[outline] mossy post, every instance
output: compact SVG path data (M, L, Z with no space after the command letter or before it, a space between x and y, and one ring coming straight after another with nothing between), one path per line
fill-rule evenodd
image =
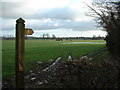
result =
M24 88L24 56L25 52L24 54L25 49L24 51L25 47L24 45L25 41L25 26L24 22L25 22L22 18L18 18L20 19L16 20L16 24L17 22L16 27L16 63L15 70L16 68L15 76L16 84L16 88Z

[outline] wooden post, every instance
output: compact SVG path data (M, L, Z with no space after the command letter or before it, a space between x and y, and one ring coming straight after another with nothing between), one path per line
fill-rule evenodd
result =
M16 27L16 67L15 65L16 69L15 67L16 71L15 74L16 78L15 76L16 82L16 88L24 88L24 53L25 45L24 47L25 37L25 26L24 22L25 22L22 18L18 18L20 19L16 20L16 24L17 22Z

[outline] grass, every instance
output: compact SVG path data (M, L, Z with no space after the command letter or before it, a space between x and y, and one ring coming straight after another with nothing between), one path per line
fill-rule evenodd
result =
M108 51L104 51L103 54L102 54L99 56L95 57L92 61L92 63L96 63L100 61L101 59L105 58L109 58L109 56L110 56Z
M54 59L58 57L58 56L62 56L63 57L62 60L66 60L67 57L70 52L73 56L75 58L97 50L105 46L104 44L61 44L65 42L71 42L69 41L56 41L40 40L26 40L25 43L25 65L26 71L30 69L32 66L33 65L38 61L48 62L50 59ZM2 59L3 73L3 77L9 76L14 74L15 68L15 41L13 40L3 40L2 43ZM95 41L96 42L105 42L101 40L97 41L99 40L77 40L77 42L82 42L84 41L89 42L87 41L91 42ZM74 42L73 40L72 42Z

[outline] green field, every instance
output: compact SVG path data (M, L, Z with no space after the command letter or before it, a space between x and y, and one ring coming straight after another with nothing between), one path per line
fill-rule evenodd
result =
M54 59L58 57L58 56L62 56L63 57L62 60L66 60L67 57L70 52L74 58L77 58L78 57L86 54L97 50L103 47L105 47L105 44L62 44L65 42L84 42L82 41L91 42L105 42L102 40L85 40L69 41L59 41L37 40L26 40L25 43L25 66L26 70L28 70L38 61L42 61L47 62L51 60L49 59ZM15 68L15 41L13 40L3 40L2 43L2 65L3 73L2 73L4 77L7 76L14 74Z

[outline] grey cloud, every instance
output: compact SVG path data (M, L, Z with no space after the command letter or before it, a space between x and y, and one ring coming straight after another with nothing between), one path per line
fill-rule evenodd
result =
M28 15L26 11L26 13L21 13L23 12L19 10L23 10L20 8L25 8L21 6L25 6L25 3L17 3L13 2L11 3L5 2L3 3L2 4L2 13L3 11L2 15L4 23L3 24L3 30L11 30L15 29L15 20L19 18L20 17L21 17L26 20L27 23L26 22L26 27L32 28L32 29L37 30L41 30L58 29L62 28L65 29L79 30L77 31L84 30L90 30L97 29L94 26L95 23L92 21L81 21L77 22L73 20L76 15L76 13L70 9L68 8L70 7L56 8L48 9L44 10L40 10L35 13ZM39 22L40 19L41 20L43 19L51 19L51 22ZM34 19L39 20L36 22L32 22L31 19ZM6 20L10 20L9 22ZM29 21L28 23L27 21L28 19ZM32 10L31 11L32 13ZM14 19L11 19L12 18Z
M14 30L15 28L15 19L2 19L2 30L11 31L9 30Z
M38 10L37 12L33 13L32 12L32 10L28 12L26 10L26 13L23 13L24 9L21 8L25 8L24 7L26 3L17 3L13 2L15 3L11 2L13 3L9 2L10 3L5 2L3 3L2 4L2 17L5 18L11 18L15 19L19 17L22 17L28 19L41 19L45 18L58 19L63 19L67 20L67 19L71 20L76 16L74 12L75 11L70 10L69 7L57 8L46 9L42 10ZM33 14L28 15L28 13L32 13Z
M38 19L45 18L58 19L67 20L71 20L75 17L75 13L72 13L74 12L67 7L63 7L65 8L58 8L48 9L44 11L41 12L41 11L38 12L33 15L34 18Z
M96 29L94 25L95 25L95 22L91 21L79 21L79 22L67 20L55 19L51 19L51 21L42 21L44 22L37 20L38 21L33 21L29 19L25 19L26 22L25 23L26 28L32 28L34 30L44 30L57 29L61 29L59 28L64 29L70 29L78 31L81 31L94 30ZM2 29L5 30L14 30L15 28L16 20L14 19L9 19L11 20L7 19L3 19L3 24L2 22L3 26Z
M94 25L95 25L95 22L91 21L91 22L86 21L82 22L84 21L74 22L76 21L61 20L55 19L57 20L53 20L52 22L45 22L41 23L29 24L28 27L32 27L33 29L40 30L46 30L53 29L57 29L61 28L66 29L79 30L77 31L87 30L85 31L90 30L95 30L96 29Z
M25 16L24 15L23 13L19 13L21 12L20 9L21 7L22 9L21 5L22 7L23 3L9 2L2 2L2 18L5 18L12 19L10 18L15 19L21 16Z

